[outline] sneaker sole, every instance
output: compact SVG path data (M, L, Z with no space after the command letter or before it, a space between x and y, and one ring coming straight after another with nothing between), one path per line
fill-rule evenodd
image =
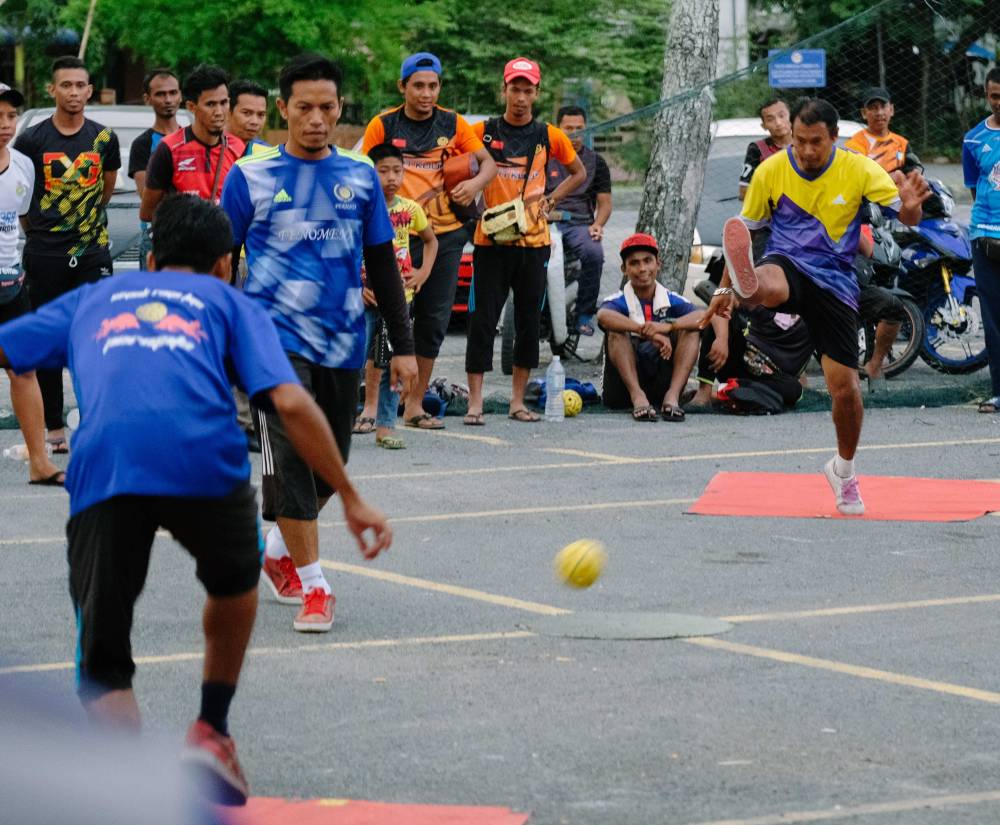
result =
M302 596L285 596L281 594L272 581L266 572L262 567L260 575L260 578L267 586L274 599L281 604L301 606L302 602Z
M864 514L865 509L863 502L858 505L845 505L837 504L836 507L839 513L843 515L859 516ZM836 499L837 492L834 478L835 474L829 464L824 466L823 473L827 480Z
M249 787L231 772L214 756L203 749L189 746L183 753L181 759L183 764L190 770L199 789L208 800L216 804L237 807L246 805L249 794Z
M729 218L723 227L723 253L734 291L742 298L748 298L756 293L759 283L754 269L752 257L752 240L748 229L740 218Z
M318 633L326 632L330 631L334 623L332 618L329 623L311 622L305 622L293 621L293 628L295 631L309 633L309 632Z

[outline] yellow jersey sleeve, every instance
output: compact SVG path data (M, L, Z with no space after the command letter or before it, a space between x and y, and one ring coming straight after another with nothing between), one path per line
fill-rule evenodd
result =
M901 205L898 189L890 176L880 164L868 158L864 158L864 165L865 181L863 195L866 199L881 206L887 207L898 210Z
M768 157L757 169L752 177L743 202L743 206L740 216L746 225L752 230L759 229L770 223L772 209L770 194L772 180L778 164L767 162L772 159Z
M410 201L411 204L412 220L410 228L411 233L418 234L428 227L428 220L426 213L420 205L414 201Z

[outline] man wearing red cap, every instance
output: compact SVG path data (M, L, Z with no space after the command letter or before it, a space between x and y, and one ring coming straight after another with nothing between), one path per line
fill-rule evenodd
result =
M493 345L499 316L509 291L513 291L515 330L512 389L509 418L521 422L537 422L540 417L526 408L523 395L532 369L539 365L540 312L545 294L546 270L551 244L547 218L549 210L586 180L586 172L566 134L554 125L534 119L532 107L539 94L540 70L536 62L520 57L507 62L503 75L504 115L472 126L498 167L498 175L482 190L487 209L475 232L474 276L470 298L466 364L470 394L465 425L483 425L483 373L492 370ZM551 157L561 162L571 174L546 197L546 166ZM490 216L499 212L516 216L516 222L497 231Z
M631 406L633 419L639 422L656 422L660 414L667 422L683 422L685 417L679 397L699 356L699 326L704 314L681 296L668 290L656 280L659 267L657 242L650 234L637 233L625 239L620 249L622 269L627 281L622 290L606 298L595 316L607 339L607 358L603 394L604 405L617 410Z

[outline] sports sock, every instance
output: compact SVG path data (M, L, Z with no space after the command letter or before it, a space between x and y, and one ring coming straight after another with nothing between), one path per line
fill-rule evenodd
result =
M315 588L321 588L328 594L332 592L330 586L325 577L319 561L296 569L302 583L303 594Z
M834 473L841 478L851 478L854 474L854 460L843 459L839 454L835 457L834 466Z
M289 555L288 550L278 527L276 526L267 533L265 540L265 555L269 558L276 561Z
M203 682L202 689L201 711L198 718L208 723L218 732L224 736L228 736L227 719L230 705L236 690L236 686L231 684L216 682Z

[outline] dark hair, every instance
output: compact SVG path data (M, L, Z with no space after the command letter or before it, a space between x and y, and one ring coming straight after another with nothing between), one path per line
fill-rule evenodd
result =
M229 85L230 105L231 110L237 105L238 100L241 95L247 95L264 98L266 103L268 96L268 92L262 85L250 80L241 79L233 82Z
M993 83L1000 84L1000 66L995 66L986 73L984 84L985 86L992 82Z
M197 102L203 92L212 90L224 85L228 87L229 81L228 75L221 67L211 64L199 64L185 77L182 86L183 96L186 101Z
M391 157L403 161L403 154L400 148L388 142L385 142L374 146L368 151L368 156L376 166L382 160Z
M587 118L585 110L582 107L574 105L568 105L560 108L557 113L556 121L557 125L567 116L576 116L583 117L586 123Z
M144 77L142 82L143 90L146 94L149 94L152 80L161 76L168 76L177 80L178 78L174 71L169 68L162 67L150 70Z
M342 95L343 73L340 67L328 58L318 53L307 52L298 55L290 60L281 70L279 76L279 86L282 99L287 102L291 96L294 83L298 81L323 80L332 81L336 87L338 97Z
M217 261L233 249L233 237L230 221L225 211L214 203L194 195L173 194L167 197L158 205L152 221L152 250L156 270L172 267L189 267L198 272L207 273L213 268Z
M805 125L810 126L822 123L826 125L830 134L834 135L838 129L839 114L834 106L827 101L820 98L803 97L797 101L791 112L791 123L799 120Z
M764 110L782 102L790 111L790 108L788 102L782 98L778 97L772 97L767 100L758 107L758 114L763 120L763 114Z
M89 71L84 61L77 57L70 55L58 57L52 62L52 78L59 70L70 69L81 69L87 72L89 81Z

